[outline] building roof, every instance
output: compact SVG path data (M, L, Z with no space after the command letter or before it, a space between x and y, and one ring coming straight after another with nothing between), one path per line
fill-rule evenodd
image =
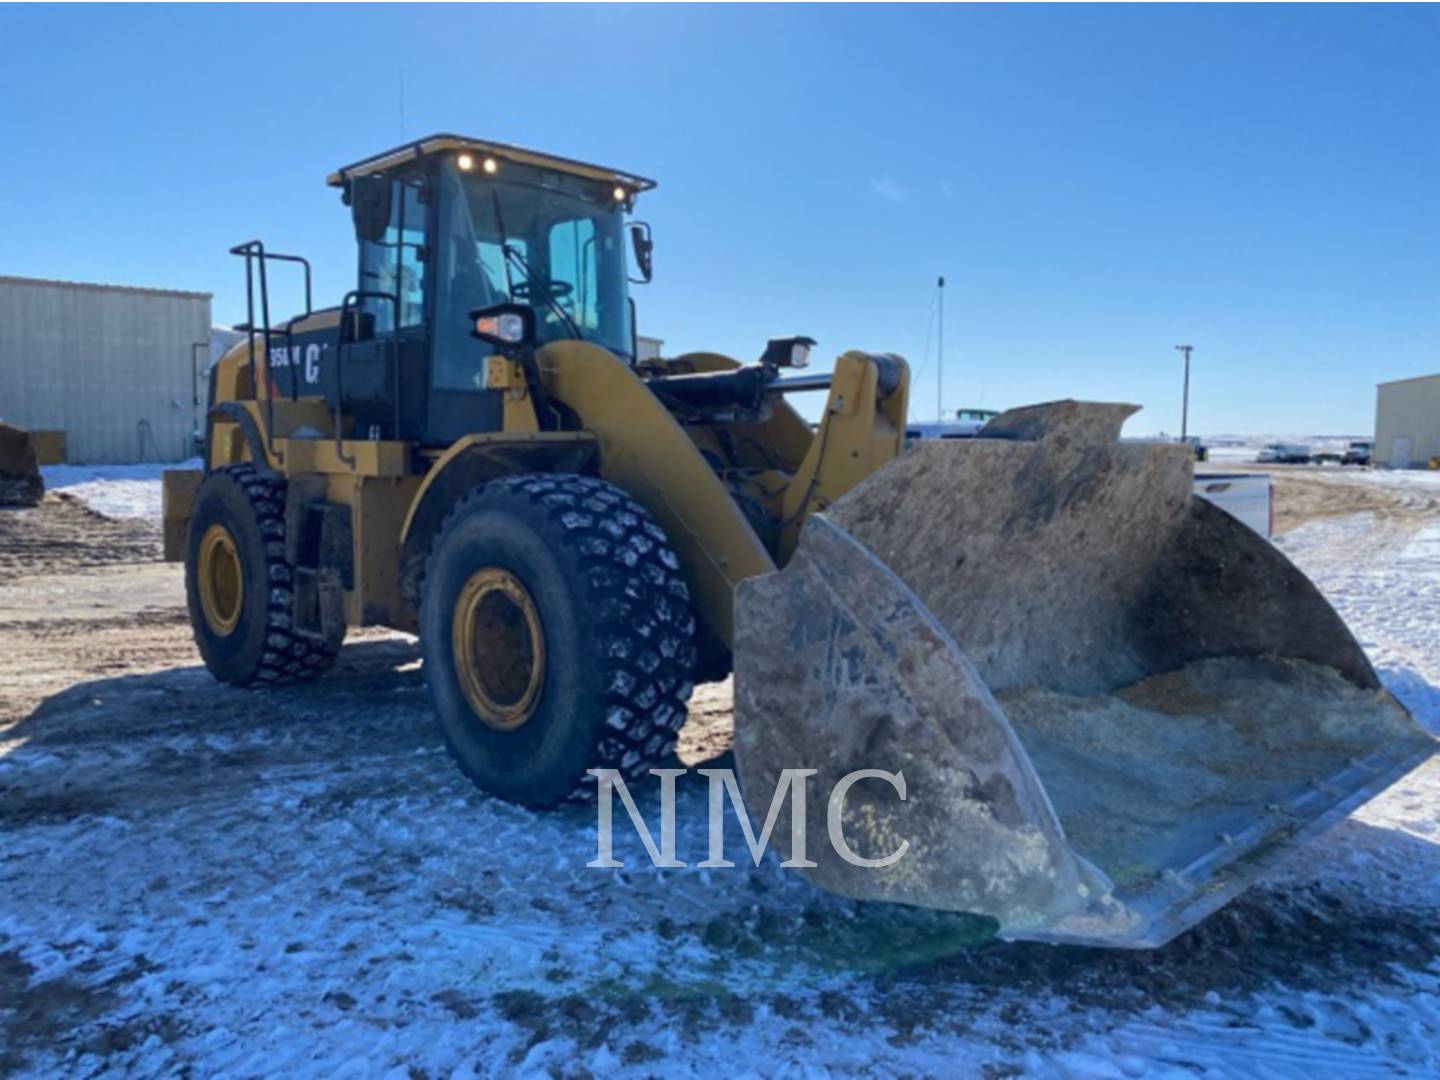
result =
M450 134L435 134L341 167L327 177L327 183L332 186L342 186L349 175L366 175L385 171L415 160L424 155L452 150L468 149L519 163L551 168L558 171L621 184L640 192L656 187L655 181L625 171L531 150L508 144Z
M0 286L9 285L18 285L90 291L114 292L172 298L209 300L213 298L213 293L108 284L0 275Z
M1402 379L1384 381L1377 384L1377 388L1380 387L1392 386L1406 383L1436 379L1440 379L1440 373L1434 374L1415 376Z

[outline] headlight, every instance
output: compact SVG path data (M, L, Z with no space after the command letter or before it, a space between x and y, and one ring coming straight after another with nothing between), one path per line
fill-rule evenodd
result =
M475 334L480 337L510 344L517 344L523 341L525 336L525 323L523 317L515 313L507 313L498 315L482 316L476 319Z
M763 365L773 368L789 367L794 368L805 368L809 362L811 349L816 343L814 339L803 335L772 338L768 341L760 361Z
M504 303L471 311L472 336L501 349L532 344L534 339L534 312L529 306L513 303Z

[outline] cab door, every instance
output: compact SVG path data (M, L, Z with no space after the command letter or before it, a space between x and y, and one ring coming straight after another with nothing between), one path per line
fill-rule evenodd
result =
M388 224L372 236L358 235L357 286L352 316L341 321L337 363L327 383L327 401L339 401L343 413L351 418L351 438L417 441L422 437L426 419L430 360L429 305L430 222L423 177L366 178L372 192L378 184L388 185Z
M503 426L503 391L485 388L486 361L494 349L471 336L470 311L510 300L504 254L498 239L473 218L460 181L449 162L441 163L436 178L434 266L434 323L425 444L443 447L468 434L500 431ZM524 255L524 238L511 237L510 243Z

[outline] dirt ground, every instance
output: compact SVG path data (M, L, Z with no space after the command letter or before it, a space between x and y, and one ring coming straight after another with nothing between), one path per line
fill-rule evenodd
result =
M1256 994L1275 984L1317 995L1316 1012L1293 1019L1297 1031L1328 1022L1333 987L1363 983L1407 989L1440 951L1434 912L1396 911L1366 898L1364 887L1306 883L1256 889L1165 949L1143 954L999 944L955 921L894 921L758 872L737 887L701 882L668 893L627 878L625 900L532 854L508 870L456 870L454 821L469 822L491 842L593 846L591 822L531 815L477 796L451 769L431 727L414 641L394 633L353 634L333 675L296 690L244 693L215 685L199 667L186 619L180 568L159 562L159 528L147 521L112 521L52 493L39 509L0 511L0 767L0 890L11 897L0 906L0 1075L84 1061L87 1071L332 1071L347 1060L299 1051L364 1019L367 1032L434 1032L371 1054L379 1064L419 1060L458 1024L487 1022L505 1068L529 1061L557 1039L614 1053L616 1062L639 1065L715 1038L718 1054L746 1038L824 1056L827 1043L877 1030L867 1066L892 1075L920 1055L917 1073L940 1072L961 1039L974 1072L1015 1076L1036 1053L1060 1053L1094 1027L1161 1007L1216 1013L1218 1029L1247 1025ZM1436 500L1288 474L1276 485L1284 527L1362 509L1409 520L1440 515ZM716 972L751 971L779 935L817 975L794 982L767 975L743 991L678 980L672 960L641 955L654 942ZM723 750L730 692L724 684L699 690L685 740L693 757ZM566 950L593 930L601 933L607 966L632 973L621 994ZM1422 866L1440 881L1435 856L1397 839L1381 860L1389 867ZM539 964L538 990L506 980ZM318 955L305 979L275 973ZM420 925L447 927L437 940L415 938ZM546 1066L553 1075L586 1075L586 1068ZM1426 1050L1397 1049L1424 1066ZM1074 1021L1099 1009L1111 1020ZM1435 1031L1416 1028L1423 1048Z
M0 724L1 733L47 697L85 679L165 669L198 662L185 613L180 567L160 562L159 525L147 519L114 520L90 511L77 499L51 493L38 509L0 511ZM1365 512L1409 524L1440 514L1440 487L1433 496L1336 481L1336 477L1284 471L1275 476L1276 531L1282 534L1310 521ZM692 724L682 737L681 756L689 762L713 757L728 747L729 684L701 688L692 704ZM402 651L401 637L383 632L351 633L350 642L391 640Z
M1369 512L1386 521L1414 523L1433 517L1440 509L1440 486L1432 494L1422 489L1395 489L1362 482L1361 476L1339 468L1274 466L1226 465L1230 471L1269 472L1274 482L1275 533L1281 535L1312 521Z

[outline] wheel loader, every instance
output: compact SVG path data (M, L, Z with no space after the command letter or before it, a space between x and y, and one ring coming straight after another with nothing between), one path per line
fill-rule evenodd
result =
M904 784L855 784L836 824L868 865L811 850L810 880L846 896L986 914L1006 937L1115 946L1157 946L1237 894L1291 842L1313 833L1393 782L1432 751L1432 741L1384 689L1356 641L1312 584L1266 541L1192 494L1190 448L1119 440L1130 406L1064 401L1006 411L969 439L905 444L909 368L894 354L847 350L828 373L808 369L813 339L776 336L744 361L709 352L641 359L628 283L651 279L652 231L632 214L652 182L635 174L480 139L438 134L338 169L328 178L351 212L357 243L356 283L336 307L313 308L307 261L246 242L247 334L212 370L202 474L166 476L168 557L183 558L191 624L206 667L234 686L273 686L324 672L351 626L382 625L418 634L438 726L459 767L486 793L540 808L593 795L592 769L613 769L633 784L671 753L694 683L735 674L735 757L747 802L762 817L787 770L814 770L809 820L826 821L825 793L859 769L904 775ZM304 282L304 311L272 319L272 278ZM803 392L825 396L814 427L791 404ZM790 836L787 799L774 836Z
M39 469L34 437L28 430L0 422L0 507L32 507L39 504L44 494L44 481Z

